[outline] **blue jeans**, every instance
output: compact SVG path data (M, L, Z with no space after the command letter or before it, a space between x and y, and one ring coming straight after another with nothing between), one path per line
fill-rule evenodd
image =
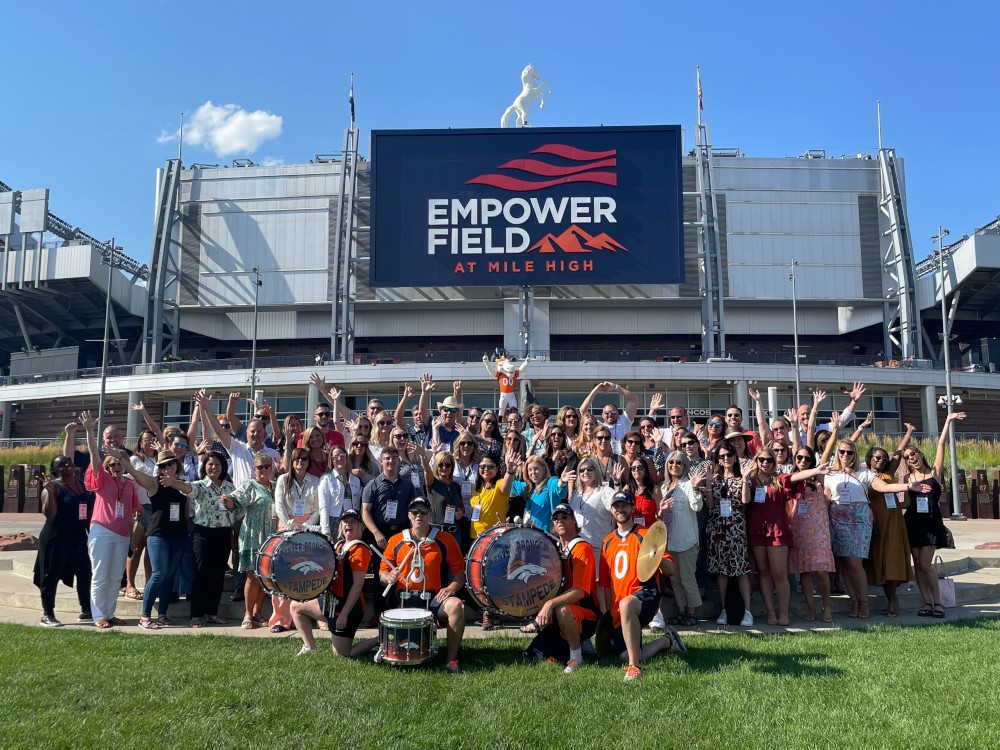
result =
M182 537L172 538L153 536L147 538L147 551L153 571L144 589L142 617L151 617L154 598L159 600L158 613L165 616L172 597L174 577L181 563L185 551L189 544L189 539L187 535Z
M188 596L191 594L193 582L195 574L195 567L193 553L193 541L194 519L192 516L189 521L188 530L188 538L180 565L172 579L172 593L176 593L179 596Z

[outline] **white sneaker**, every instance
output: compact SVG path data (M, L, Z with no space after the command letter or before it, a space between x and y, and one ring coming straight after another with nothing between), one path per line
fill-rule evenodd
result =
M752 615L749 610L745 610L744 614L741 620L740 625L742 627L752 627L754 624L754 620Z
M665 620L662 611L657 611L649 626L652 631L663 631L666 626Z
M727 611L723 609L716 621L716 624L722 626L728 626L728 622Z
M305 645L303 645L297 653L296 656L300 656L316 652L319 650L315 648L310 648Z

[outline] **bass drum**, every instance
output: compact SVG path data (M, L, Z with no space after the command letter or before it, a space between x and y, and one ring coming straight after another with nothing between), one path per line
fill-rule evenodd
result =
M308 601L317 598L329 588L336 574L336 559L333 545L321 534L308 531L285 530L269 536L262 545L256 561L256 573L266 593L297 601Z
M472 543L466 562L467 587L472 597L483 609L521 619L529 619L539 612L544 604L561 593L563 584L563 566L558 544L555 538L538 529L509 524L501 524L487 530Z

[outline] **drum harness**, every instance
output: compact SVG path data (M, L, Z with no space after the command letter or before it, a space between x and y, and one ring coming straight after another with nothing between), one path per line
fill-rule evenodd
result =
M323 615L329 618L333 618L335 613L338 601L336 596L333 593L333 584L337 578L337 569L339 565L348 555L353 547L360 545L368 546L361 539L357 539L346 541L341 536L334 545L344 542L343 547L340 553L335 553L336 564L334 572L334 576L324 600Z
M403 535L404 542L413 545L412 558L409 574L404 578L404 591L399 594L401 604L412 596L420 599L422 608L428 609L431 597L426 588L425 564L421 548L422 544L430 544L434 542L440 529L434 527L423 541L414 540L410 530L404 530ZM410 592L410 585L411 579L416 583L421 583L421 592ZM415 574L419 575L418 579Z

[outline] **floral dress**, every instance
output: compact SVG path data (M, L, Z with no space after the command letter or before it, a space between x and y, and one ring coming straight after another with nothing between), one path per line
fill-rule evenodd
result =
M737 477L716 479L712 484L713 504L709 510L708 525L708 569L711 574L732 577L748 574L752 572L747 535L747 523L741 498L742 494L741 479ZM731 515L723 517L721 505L723 500L730 501Z
M834 572L836 568L831 543L828 500L820 487L810 487L808 481L799 484L800 491L788 506L795 545L790 549L788 559L788 569L789 573Z
M246 512L239 536L239 569L243 572L256 572L256 560L262 545L267 538L276 532L277 522L273 490L260 484L255 480L246 480L230 497L238 508Z

